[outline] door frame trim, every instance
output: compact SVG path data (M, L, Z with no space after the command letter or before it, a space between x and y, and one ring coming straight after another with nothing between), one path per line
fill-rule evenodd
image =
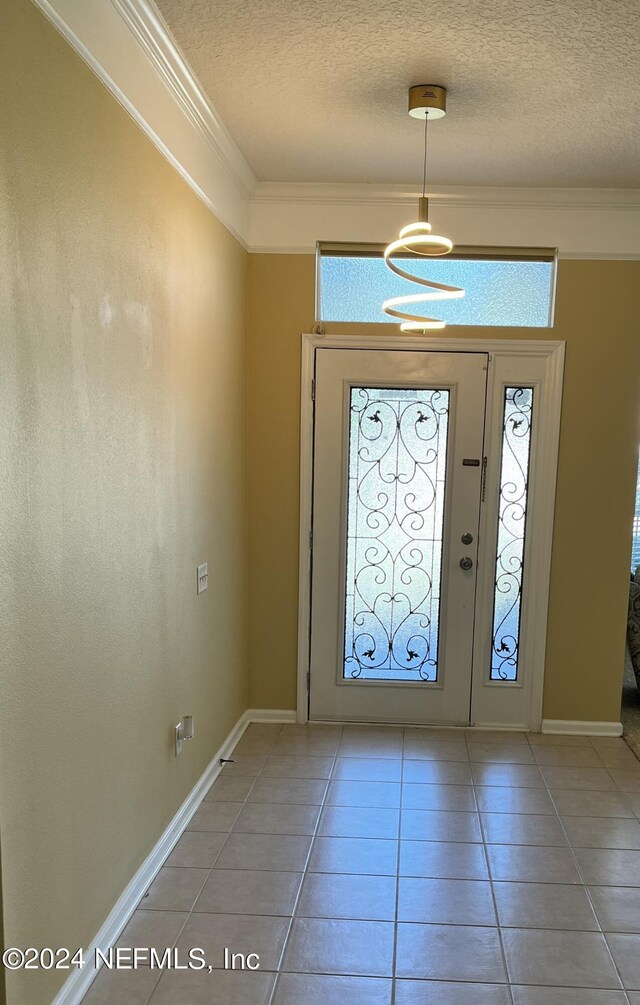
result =
M564 366L565 342L556 340L476 339L391 335L333 335L304 333L301 338L300 481L299 567L297 673L297 723L308 722L311 591L311 540L314 413L313 384L315 352L317 348L398 350L417 349L438 352L487 352L491 360L497 357L539 358L545 362L544 393L546 406L538 421L539 452L546 462L539 467L536 483L536 562L528 574L527 594L537 600L527 614L529 638L533 639L533 651L531 655L529 721L512 727L539 731L541 727L549 589ZM479 722L477 726L499 725Z

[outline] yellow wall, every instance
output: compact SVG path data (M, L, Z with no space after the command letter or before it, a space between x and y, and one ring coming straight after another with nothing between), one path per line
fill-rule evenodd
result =
M450 335L566 339L567 347L551 583L544 705L545 719L619 720L633 507L637 460L640 389L640 312L637 299L640 270L639 262L562 261L559 266L556 320L553 330L447 328ZM250 255L248 341L249 354L250 615L251 703L257 707L294 708L296 699L300 333L311 329L314 319L314 256ZM356 326L359 332L390 333L387 326ZM354 325L329 325L331 332L354 332Z
M0 466L0 808L7 945L85 947L247 705L246 604L246 351L245 332L246 254L190 190L80 59L30 2L4 0L0 10ZM41 971L9 978L10 1005L46 1005L66 974ZM197 734L178 761L172 751L172 724L184 713L195 713ZM209 592L196 598L196 563L209 562Z
M245 706L291 708L295 705L300 337L313 324L313 256L249 255L248 348L245 333L248 258L37 10L23 0L5 0L0 13L0 413L0 808L6 941L14 945L86 946ZM561 262L556 327L548 336L568 340L567 366L552 576L545 717L617 720L624 635L630 529L635 473L640 362L635 288L640 278L638 263ZM37 972L10 978L10 1005L46 1005L65 974ZM197 739L175 760L170 726L188 711L196 714ZM195 597L195 565L209 561L210 591ZM251 561L247 580L247 526Z

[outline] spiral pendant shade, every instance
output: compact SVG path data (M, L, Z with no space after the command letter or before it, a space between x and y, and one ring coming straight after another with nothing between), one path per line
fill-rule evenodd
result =
M384 252L384 260L389 269L402 278L426 288L429 291L390 298L383 302L382 309L387 315L401 320L400 331L417 332L444 328L446 322L421 314L407 312L407 308L413 305L416 310L426 302L462 298L464 294L464 289L435 282L410 273L394 261L394 257L399 257L402 262L409 256L440 257L449 254L453 248L453 244L449 238L432 234L428 216L428 201L426 195L427 141L427 126L429 113L436 118L444 117L446 107L446 91L437 85L420 85L409 89L409 114L416 118L424 117L425 126L424 139L424 161L423 194L419 201L419 222L410 224L402 228L398 239L389 243Z
M429 292L411 294L387 299L382 305L382 310L388 315L402 320L401 331L417 332L445 328L445 322L431 317L405 312L408 305L418 305L431 301L457 299L464 296L464 289L434 282L412 274L401 267L392 260L394 255L418 254L427 257L440 257L449 253L453 247L452 243L448 238L431 234L431 227L427 220L401 228L399 239L388 244L384 252L385 263L396 275L427 288Z

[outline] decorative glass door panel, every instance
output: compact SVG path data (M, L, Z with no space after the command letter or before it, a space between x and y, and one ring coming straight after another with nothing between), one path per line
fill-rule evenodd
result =
M490 680L516 681L518 677L518 661L527 504L529 465L531 444L533 391L532 387L506 387L504 392L503 433L501 460L492 644Z
M482 353L445 353L416 350L316 349L310 710L311 719L469 723L478 530L482 469L487 356Z
M432 389L351 387L350 408L345 619L344 679L403 681L436 681L438 676L438 647L449 397L448 389Z

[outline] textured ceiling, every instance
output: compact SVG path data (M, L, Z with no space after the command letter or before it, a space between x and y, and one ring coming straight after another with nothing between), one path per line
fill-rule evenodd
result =
M406 114L406 91L411 83L440 83L448 87L448 115L430 128L429 181L433 184L471 185L635 187L640 186L640 6L636 0L493 0L281 0L156 0L173 34L260 181L415 183L421 176L422 126Z

